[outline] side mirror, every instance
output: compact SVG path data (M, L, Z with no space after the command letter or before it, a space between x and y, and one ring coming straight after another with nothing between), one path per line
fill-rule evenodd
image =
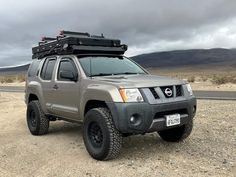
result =
M63 79L73 81L77 81L77 75L75 75L72 71L64 70L60 72L60 78Z

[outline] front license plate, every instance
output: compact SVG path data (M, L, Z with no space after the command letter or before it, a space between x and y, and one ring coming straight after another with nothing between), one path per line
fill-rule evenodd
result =
M181 124L180 123L180 114L175 114L171 115L166 115L166 125L167 127L177 125Z

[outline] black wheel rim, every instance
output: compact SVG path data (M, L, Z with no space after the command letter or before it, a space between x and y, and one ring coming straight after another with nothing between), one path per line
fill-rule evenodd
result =
M89 139L91 143L94 147L99 148L102 146L103 140L103 135L102 130L98 123L94 122L90 123L90 124L88 128L88 131Z
M32 127L36 127L36 114L34 110L31 110L29 116L29 121Z

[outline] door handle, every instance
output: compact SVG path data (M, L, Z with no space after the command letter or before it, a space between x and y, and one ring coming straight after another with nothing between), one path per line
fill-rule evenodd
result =
M53 89L57 90L59 88L56 83L53 87Z

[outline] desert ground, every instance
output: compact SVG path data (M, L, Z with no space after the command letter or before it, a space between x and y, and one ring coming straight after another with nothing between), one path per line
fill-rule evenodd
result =
M40 176L57 176L61 177L66 176L86 176L90 177L94 176L99 177L109 176L113 177L146 176L221 176L234 177L236 173L236 121L235 117L236 113L236 101L215 101L199 100L197 114L194 121L195 125L191 136L183 142L179 143L166 143L155 133L124 138L123 148L119 157L113 160L104 162L97 161L91 158L88 154L83 143L81 129L81 125L74 124L61 121L50 123L49 134L42 136L32 136L28 131L25 119L25 115L26 107L24 103L24 95L21 93L1 93L0 95L0 176L8 177L13 176L25 177Z

